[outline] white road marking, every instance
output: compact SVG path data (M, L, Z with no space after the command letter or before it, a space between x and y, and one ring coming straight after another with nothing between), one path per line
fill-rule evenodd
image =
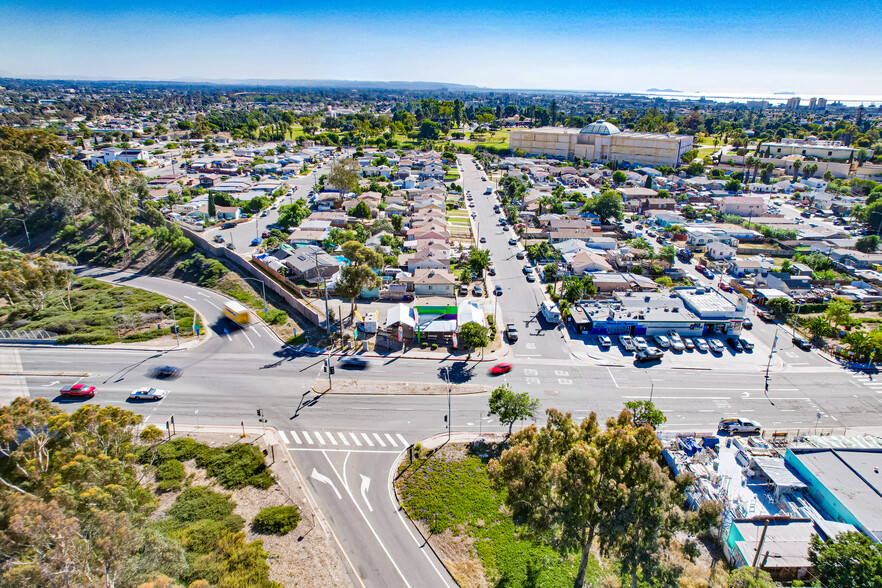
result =
M345 436L342 432L338 432L338 435L344 445L349 446L350 446L350 444L348 440L347 440Z
M569 372L564 370L555 370L555 375L564 377L565 376L569 376Z
M374 437L381 446L385 447L386 445L385 443L380 436L376 433L372 433Z
M260 335L259 329L255 328L256 329L252 329L252 332L258 336L260 338L262 338L261 333Z
M616 388L619 388L619 386L614 376L613 375L612 370L608 367L607 366L607 370Z
M325 445L326 444L322 436L319 431L314 431L314 435L321 445Z
M318 473L316 469L314 468L311 475L311 478L317 481L328 485L332 488L338 499L342 499L342 496L331 479L323 474Z
M330 444L337 445L338 443L332 433L326 431L325 434L326 435L328 439Z
M256 348L255 347L253 343L250 339L245 331L243 330L242 332L245 337L248 341L252 348Z
M290 432L293 438L297 444L301 444L301 441L296 431L292 430Z
M197 291L198 294L206 298L208 298L208 295L201 291Z
M371 440L365 433L361 433L362 436L368 445L368 446L372 447L375 445L374 444Z
M542 381L538 378L532 378L528 377L527 379L526 377L526 383L529 385L540 385Z
M570 379L564 378L559 378L558 380L559 384L564 385L572 385L573 383L574 382Z
M402 443L404 447L407 447L409 445L405 438L400 434L395 434Z
M372 507L369 502L367 497L367 493L369 489L370 483L370 478L360 474L361 478L361 493L364 500L368 508L369 512L373 511Z
M197 300L196 299L189 296L184 295L183 297L186 299L193 301Z
M391 434L385 433L385 437L388 439L390 446L395 447L396 445L396 443L390 435Z
M284 432L285 431L279 430L278 432L282 439L285 445L289 445L289 441L287 437Z
M307 431L304 431L302 432L306 441L311 445L314 443Z
M524 375L527 376L537 376L539 372L535 369L524 369Z
M209 300L207 299L204 301L206 302L214 307L218 310L221 310L221 308Z
M362 446L362 444L359 440L355 433L349 432L350 436L358 447Z

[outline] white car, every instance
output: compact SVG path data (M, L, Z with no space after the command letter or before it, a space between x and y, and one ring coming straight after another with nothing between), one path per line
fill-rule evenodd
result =
M685 351L685 345L681 339L678 337L675 339L671 338L671 349L677 352L681 352Z
M668 349L671 345L670 340L664 335L656 335L654 338L658 346L663 349Z
M648 349L648 344L643 337L635 337L633 340L634 345L637 350L640 351Z
M761 433L762 427L758 422L740 418L723 418L718 425L718 430L730 433L754 433L758 434Z
M694 341L696 347L699 351L704 353L708 352L709 348L708 344L704 339L700 338L695 338Z
M722 354L724 350L723 346L718 340L714 339L708 339L708 345L710 349L713 353Z
M620 335L619 338L619 342L622 347L625 351L631 352L635 351L635 347L634 340L628 335Z
M154 388L152 387L146 387L137 389L130 393L129 400L140 401L154 401L163 399L168 393L168 391Z
M598 343L601 348L607 348L611 347L612 343L609 337L604 335L600 335L598 339Z

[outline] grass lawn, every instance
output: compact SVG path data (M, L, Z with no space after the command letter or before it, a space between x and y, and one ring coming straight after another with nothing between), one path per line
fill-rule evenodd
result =
M444 182L449 182L457 180L460 178L459 174L455 172L447 172L444 177Z
M288 133L287 132L286 138L289 140L295 140L299 137L305 135L303 129L298 125L293 125Z
M697 159L700 159L706 156L708 156L717 151L720 148L710 147L702 147L697 150L698 152Z
M20 303L0 309L5 315L0 318L0 329L44 330L59 333L58 343L79 343L100 344L144 341L170 334L172 307L160 308L171 301L163 296L135 288L115 286L90 278L80 277L70 292L70 311L67 306L67 293L63 291L54 294L47 298L41 310L34 310L28 303ZM174 313L181 335L191 334L194 310L182 303L174 303ZM164 326L160 329L155 328L158 323Z
M481 561L489 586L520 586L571 587L578 568L578 553L563 557L550 547L528 538L524 528L516 525L506 513L503 504L506 490L495 490L491 485L484 461L475 456L466 454L463 446L447 447L430 457L414 461L395 483L407 515L427 523L433 535L441 534L448 530L468 547L472 557ZM461 585L480 585L475 576L483 573L475 562L446 562ZM596 578L599 574L597 563L592 559L589 564L588 579Z

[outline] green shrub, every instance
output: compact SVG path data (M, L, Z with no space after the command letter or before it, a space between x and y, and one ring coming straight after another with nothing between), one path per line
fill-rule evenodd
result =
M180 522L189 523L204 519L219 521L224 521L226 517L233 514L236 503L232 500L230 495L215 492L204 486L193 486L183 491L168 511L169 516Z
M208 474L216 479L224 488L231 489L242 488L249 485L259 488L266 489L273 485L275 481L271 474L266 468L264 456L261 450L256 446L244 444L235 444L225 448L217 449L210 449L196 456L196 462L199 467L205 468Z
M194 277L199 285L211 288L215 287L219 279L229 271L223 264L216 260L207 258L203 255L197 253L187 260L180 263L178 267L182 272L187 273Z
M260 310L257 314L267 322L272 325L282 325L287 321L288 317L287 313L285 311L278 309L271 309L266 313Z
M308 343L308 339L305 332L303 332L294 335L287 340L285 344L292 345L299 345Z
M185 470L182 462L176 459L172 459L162 462L157 470L156 476L159 482L158 487L161 492L166 492L180 489L185 475Z
M431 346L431 349L434 351L438 349L438 347L437 343L433 343Z
M262 509L254 518L252 523L255 531L264 534L284 535L296 528L300 520L300 514L299 509L295 506L274 506Z
M79 236L80 232L75 226L71 225L67 225L57 232L55 236L56 240L64 242L72 241L74 239Z
M110 332L94 332L92 333L76 333L58 336L55 343L62 344L107 344L116 342L118 338Z
M183 462L196 458L199 454L211 450L208 446L191 438L185 437L180 437L158 446L155 458L157 462L162 462L168 460L176 460Z
M219 520L200 520L186 527L182 534L181 539L182 546L188 551L199 554L205 554L213 552L222 538L232 532L239 532L244 527L244 520L236 515L231 515Z

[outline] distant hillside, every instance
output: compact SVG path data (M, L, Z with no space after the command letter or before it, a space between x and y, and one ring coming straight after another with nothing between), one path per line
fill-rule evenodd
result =
M451 83L416 81L412 82L402 81L371 81L343 80L277 79L217 79L179 78L174 82L182 82L206 84L255 86L348 89L409 90L421 91L442 90L477 90L484 89L477 86Z

